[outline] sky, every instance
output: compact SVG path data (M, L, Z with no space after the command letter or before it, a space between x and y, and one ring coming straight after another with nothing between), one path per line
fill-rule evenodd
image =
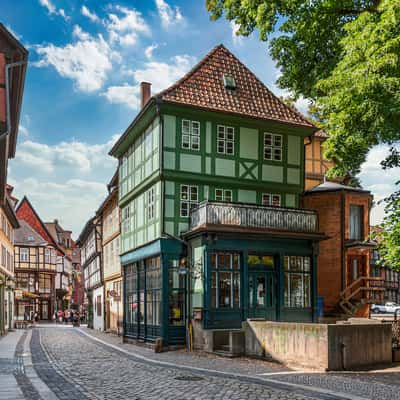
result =
M277 95L288 94L274 85L279 72L269 54L267 45L259 41L256 33L247 38L235 36L235 25L224 19L211 22L203 0L123 0L113 1L91 0L2 0L2 21L29 51L29 64L26 78L16 157L10 162L9 181L15 188L15 195L21 199L26 194L45 222L58 219L65 229L71 229L75 238L106 196L106 187L118 164L108 153L114 142L124 131L138 112L139 82L151 81L153 93L167 87L178 79L215 46L222 43L237 56ZM363 187L373 193L377 202L394 190L394 183L399 175L399 169L385 172L380 168L379 162L387 150L382 146L371 151L360 175ZM383 205L373 208L371 220L374 225L383 219ZM301 98L296 105L300 111L306 112L308 102Z

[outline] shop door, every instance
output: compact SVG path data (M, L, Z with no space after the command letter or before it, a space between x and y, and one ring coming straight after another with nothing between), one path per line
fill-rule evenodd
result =
M249 273L249 318L262 318L268 320L276 320L275 296L274 285L275 287L274 271L263 272L255 271Z
M48 320L49 318L49 302L47 301L43 301L41 302L40 315L40 319L43 320Z

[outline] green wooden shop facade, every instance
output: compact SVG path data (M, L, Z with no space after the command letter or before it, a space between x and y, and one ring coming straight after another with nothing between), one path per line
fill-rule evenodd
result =
M124 280L124 335L129 338L148 340L162 339L165 345L182 344L185 340L186 325L195 311L202 316L203 329L239 328L243 320L253 317L287 321L313 321L316 315L317 243L319 239L317 214L312 211L299 209L299 199L304 187L304 138L313 132L313 128L214 111L162 101L161 97L152 97L110 153L119 159L119 202L122 214L121 233L121 258Z

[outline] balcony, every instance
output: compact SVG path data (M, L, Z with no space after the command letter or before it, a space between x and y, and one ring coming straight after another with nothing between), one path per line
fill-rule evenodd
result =
M318 216L316 212L311 210L290 208L263 206L249 204L233 203L225 203L204 201L191 211L190 226L190 230L194 230L202 227L211 226L216 227L216 226L239 227L242 229L255 230L267 230L284 231L296 233L303 233L314 234L318 233Z

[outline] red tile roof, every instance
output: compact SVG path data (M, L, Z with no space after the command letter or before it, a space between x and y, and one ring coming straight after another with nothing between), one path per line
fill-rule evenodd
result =
M314 128L314 125L296 110L288 106L271 92L247 67L221 44L215 48L187 74L173 85L154 97L161 97L163 101L189 105L215 111L219 111L240 114L257 118L277 121ZM224 87L223 74L233 76L236 82L236 90L228 90Z

